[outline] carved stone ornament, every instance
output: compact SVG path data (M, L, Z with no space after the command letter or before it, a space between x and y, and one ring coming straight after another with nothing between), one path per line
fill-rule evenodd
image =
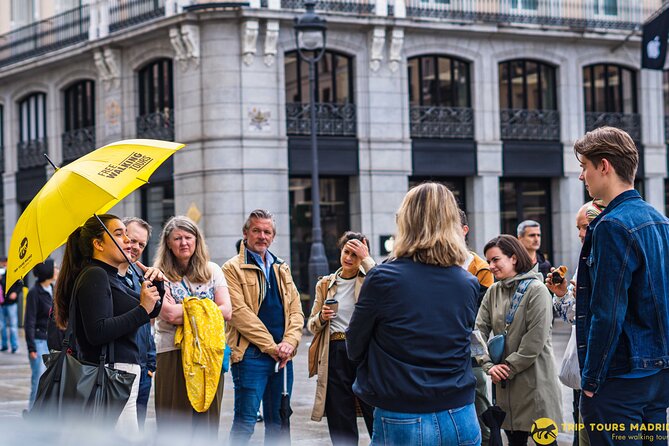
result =
M399 67L402 60L401 56L404 39L404 33L403 29L399 28L394 28L392 31L389 52L389 67L392 72L396 72Z
M187 70L191 63L196 67L199 65L200 57L200 49L199 26L192 24L184 24L179 27L172 27L169 31L170 41L176 54L175 59L179 61L183 71Z
M105 90L108 91L112 88L118 88L120 84L120 69L118 63L120 59L120 50L113 50L109 48L105 48L104 50L97 50L94 54L94 62L98 71L98 75L103 82Z
M277 52L277 48L279 33L279 22L275 20L267 21L266 28L266 32L264 50L264 62L267 67L272 66L275 60Z
M254 57L256 53L257 41L259 30L259 22L256 20L246 20L242 27L242 54L244 65L250 66L253 62Z
M383 55L385 43L385 28L381 27L375 27L372 33L372 38L370 56L370 69L375 72L379 70L381 63L383 59Z

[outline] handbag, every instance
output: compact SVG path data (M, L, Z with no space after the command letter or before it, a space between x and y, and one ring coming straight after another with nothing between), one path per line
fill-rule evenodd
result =
M576 336L576 329L575 325L572 325L572 332L565 350L558 377L561 382L566 386L576 390L580 390L581 374L578 359Z
M534 279L524 279L519 283L513 296L511 304L506 316L504 332L494 336L489 340L487 344L489 356L493 364L499 364L503 362L504 357L505 339L508 328L513 321L516 312L529 285Z
M108 356L113 364L114 352L114 345L113 341L103 347L98 364L81 361L74 356L71 347L75 345L76 323L76 298L73 297L70 302L68 326L63 340L62 349L42 356L47 369L40 378L35 399L30 415L56 417L72 416L78 418L82 416L101 421L116 422L128 401L136 374L115 369L105 363Z

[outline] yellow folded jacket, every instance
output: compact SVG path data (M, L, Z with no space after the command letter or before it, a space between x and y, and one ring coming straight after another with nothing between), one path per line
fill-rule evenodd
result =
M206 412L213 401L220 380L225 346L225 322L220 310L213 300L207 299L200 299L191 295L183 300L184 325L178 326L175 336L175 346L182 348L182 362L188 397L193 408L199 412Z

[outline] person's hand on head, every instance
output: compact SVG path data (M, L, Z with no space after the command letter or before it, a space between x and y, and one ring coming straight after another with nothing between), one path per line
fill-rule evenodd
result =
M347 242L345 246L358 256L361 260L369 256L369 250L366 241L361 241L357 239L352 239Z

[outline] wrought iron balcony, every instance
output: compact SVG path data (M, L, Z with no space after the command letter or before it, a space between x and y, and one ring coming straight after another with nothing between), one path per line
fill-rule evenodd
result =
M466 107L424 106L410 106L410 129L412 138L464 139L474 139L474 118L472 108Z
M638 0L491 0L406 0L406 17L426 17L452 20L460 22L488 22L500 24L527 24L573 28L577 30L596 29L610 29L633 30L663 5L661 1L642 2Z
M32 57L44 54L88 39L89 25L89 5L82 5L76 8L35 23L22 27L0 36L0 67L5 66Z
M95 126L77 129L65 132L61 135L63 154L63 161L67 163L79 158L85 155L95 149Z
M316 114L317 134L321 136L356 136L356 106L352 103L316 103ZM287 134L292 135L311 135L310 108L310 103L286 103Z
M501 139L511 140L559 141L560 137L560 116L559 111L555 110L525 109L502 109L500 113L501 131Z
M376 1L374 0L318 0L314 8L319 11L338 12L358 14L374 14ZM281 0L281 9L304 9L304 0Z
M112 0L110 8L110 18L109 31L112 32L138 24L165 15L165 0Z
M137 135L138 138L159 139L169 141L174 141L174 121L173 110L167 109L163 112L156 112L136 117Z
M48 151L48 147L46 138L20 142L17 144L18 154L18 169L27 169L46 165L47 161L44 155Z
M637 143L641 141L641 115L636 113L595 112L585 112L585 127L587 132L603 126L612 126L626 131L632 138Z

